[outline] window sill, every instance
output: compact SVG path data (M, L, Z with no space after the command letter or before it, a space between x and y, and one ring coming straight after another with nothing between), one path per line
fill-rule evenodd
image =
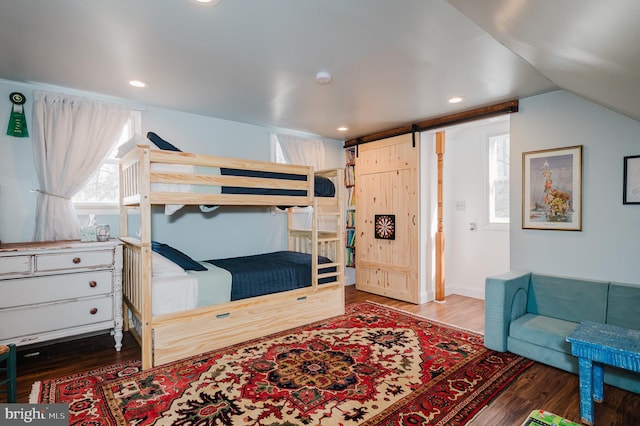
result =
M91 214L100 215L114 215L116 216L120 214L120 209L119 205L115 204L84 204L74 204L74 209L78 215L87 215Z

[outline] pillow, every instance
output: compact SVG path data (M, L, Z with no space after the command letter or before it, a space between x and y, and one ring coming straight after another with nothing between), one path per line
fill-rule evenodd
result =
M173 145L167 141L163 139L153 132L148 132L147 134L147 138L153 142L159 149L163 150L178 151L180 152L181 150Z
M186 271L178 265L160 254L152 251L152 276L166 276L187 275Z
M185 270L203 271L207 270L207 269L184 253L166 244L152 241L152 250L155 252L160 254L178 265Z

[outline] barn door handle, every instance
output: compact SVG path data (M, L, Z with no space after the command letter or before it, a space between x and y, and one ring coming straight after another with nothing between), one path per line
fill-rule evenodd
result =
M412 217L412 222L414 226L416 225L415 218L415 213Z

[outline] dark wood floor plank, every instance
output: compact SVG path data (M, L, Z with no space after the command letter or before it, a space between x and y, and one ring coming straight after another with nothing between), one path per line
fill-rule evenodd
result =
M487 407L477 415L472 425L508 426L519 425L533 409L543 409L577 422L580 420L579 411L578 376L542 364L536 363L509 386ZM33 382L69 375L115 363L139 359L140 351L136 341L126 332L122 352L116 352L113 348L113 338L107 334L29 349L20 349L18 355L18 401L27 403ZM448 296L444 303L430 302L419 306L359 291L349 285L346 289L346 304L366 300L387 305L398 309L479 333L484 332L484 301L457 295ZM595 425L618 426L640 425L640 395L605 385L605 402L595 405Z

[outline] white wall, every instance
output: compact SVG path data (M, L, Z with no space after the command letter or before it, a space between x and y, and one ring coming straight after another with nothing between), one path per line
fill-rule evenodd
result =
M419 224L420 240L420 256L422 260L420 264L420 304L435 299L435 273L436 269L435 256L435 239L438 228L437 217L437 157L435 153L435 133L425 132L420 135L420 220Z
M27 241L31 236L34 230L36 194L29 191L40 187L34 169L33 152L30 138L18 138L5 135L12 106L8 98L10 92L19 91L26 96L27 101L24 106L29 134L33 131L31 115L32 103L31 92L34 86L0 81L0 241L7 242Z
M285 246L285 235L286 223L284 215L273 215L270 208L222 208L210 214L204 215L195 207L188 207L168 218L162 214L161 209L154 209L153 224L153 238L168 242L186 251L194 258L202 259L249 254L281 249ZM34 226L36 195L28 190L39 187L32 160L31 138L16 138L5 135L10 111L9 92L20 91L27 96L26 112L29 131L32 124L31 111L32 89L42 89L104 99L100 94L80 93L71 89L45 87L0 80L0 95L6 102L0 102L0 116L5 120L0 138L0 241L5 242L30 241ZM172 110L130 104L145 109L142 113L142 134L153 131L185 151L224 156L270 161L270 132L277 131L301 134L301 133L212 118ZM327 167L340 167L344 166L343 142L326 139L325 144ZM112 236L119 233L117 215L98 215L98 222L110 224ZM115 100L127 104L126 100Z
M511 207L510 259L512 270L529 270L541 273L597 279L640 283L640 205L622 205L623 157L640 154L640 122L619 114L563 90L520 100L518 113L511 115ZM583 214L582 231L522 230L522 199L522 152L583 144Z
M487 178L487 166L488 162L486 149L488 136L509 132L509 115L497 119L471 123L451 128L445 130L446 144L444 159L444 195L445 269L445 294L458 294L478 298L484 298L484 283L486 276L502 273L509 269L509 226L488 226L486 210ZM465 207L461 210L456 207L456 202L463 202ZM475 224L475 230L471 230L471 223ZM512 155L511 160L516 161Z

